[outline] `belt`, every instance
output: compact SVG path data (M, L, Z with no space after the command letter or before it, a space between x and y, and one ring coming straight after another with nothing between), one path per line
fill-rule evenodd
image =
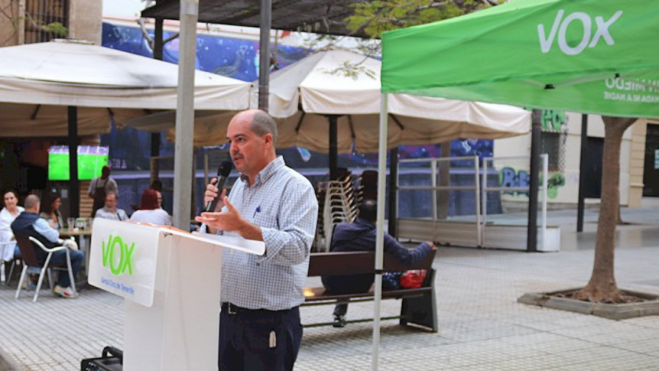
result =
M285 313L297 308L297 307L289 309L275 311L271 310L263 309L252 309L244 308L240 307L228 302L221 303L221 310L226 313L230 315L241 314L268 314Z

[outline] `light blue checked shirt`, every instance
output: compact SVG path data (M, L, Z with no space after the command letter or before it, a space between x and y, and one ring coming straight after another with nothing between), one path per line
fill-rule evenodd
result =
M314 190L310 182L303 176L286 166L282 157L277 157L256 176L254 184L250 187L246 177L241 177L234 185L229 196L229 200L246 220L260 226L267 251L263 257L231 249L224 249L223 262L221 302L229 302L240 307L251 309L281 310L293 308L304 302L303 289L308 271L310 250L315 232L318 213L318 205ZM228 235L238 235L234 233L224 233Z

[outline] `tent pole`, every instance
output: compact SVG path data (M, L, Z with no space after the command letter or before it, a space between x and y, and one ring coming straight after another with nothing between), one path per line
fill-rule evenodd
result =
M177 101L175 150L173 220L175 227L185 230L189 229L191 213L191 205L192 185L191 180L193 176L193 144L194 110L195 69L196 47L196 30L198 18L198 0L181 0L180 7L180 44Z
M79 139L78 136L78 128L77 107L73 106L68 106L68 135L69 157L69 174L70 172L69 185L70 216L75 218L80 216L80 185L78 177L78 164L77 151Z
M537 252L537 225L538 203L539 182L538 173L540 166L541 138L542 132L540 116L540 111L534 110L532 117L531 146L531 155L529 177L529 202L528 217L527 240L527 252Z
M329 123L329 156L330 180L337 180L338 176L338 137L337 124L338 116L334 115L327 116Z
M398 180L398 162L399 148L395 147L389 151L389 157L390 161L389 168L389 190L388 205L389 209L388 216L388 233L394 237L397 237L397 218Z
M260 39L259 50L260 54L259 63L259 109L268 112L269 108L269 82L270 60L270 40L272 8L272 0L261 0L260 19Z
M150 154L151 152L151 157L158 157L160 153L161 138L160 133L161 132L157 132L155 133L151 133L151 147Z
M583 232L585 199L585 186L586 180L584 176L587 170L586 157L588 142L588 114L582 114L581 140L580 159L580 177L579 182L577 220L577 232Z
M375 293L374 314L373 337L372 367L372 371L377 371L379 362L380 328L382 285L383 256L384 244L384 225L386 180L387 164L388 122L388 95L385 93L381 93L381 107L379 125L379 152L377 204L377 219L376 226L377 230L376 239L375 280Z
M156 18L155 21L154 37L154 41L153 58L159 60L163 60L163 53L164 45L163 41L164 35L163 27L164 21L162 18Z
M163 51L164 47L163 40L163 33L164 20L161 18L156 18L155 21L154 39L154 43L153 58L157 60L163 60ZM160 132L155 133L151 133L151 149L150 153L151 157L158 157L160 153L160 147L161 143Z

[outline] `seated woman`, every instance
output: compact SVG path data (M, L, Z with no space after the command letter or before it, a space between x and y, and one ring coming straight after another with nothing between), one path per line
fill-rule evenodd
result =
M0 213L0 262L3 261L8 262L13 260L17 248L14 235L11 229L11 225L18 215L24 211L23 207L18 206L18 199L16 195L13 191L9 191L4 194L4 207Z
M65 225L59 209L61 205L61 198L58 193L51 192L47 192L44 196L40 208L40 212L39 216L47 221L52 228L57 230L60 229L65 228Z
M142 222L147 222L156 225L162 225L171 226L172 224L171 216L164 210L159 207L157 191L150 189L146 189L141 196L141 208L133 213L130 219L131 221Z

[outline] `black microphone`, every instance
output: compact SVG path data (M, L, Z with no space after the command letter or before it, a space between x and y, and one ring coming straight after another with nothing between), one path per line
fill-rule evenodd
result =
M233 167L232 161L223 161L220 165L217 172L217 179L216 186L218 189L218 195L211 201L209 201L204 212L214 212L216 208L226 180L228 177Z

